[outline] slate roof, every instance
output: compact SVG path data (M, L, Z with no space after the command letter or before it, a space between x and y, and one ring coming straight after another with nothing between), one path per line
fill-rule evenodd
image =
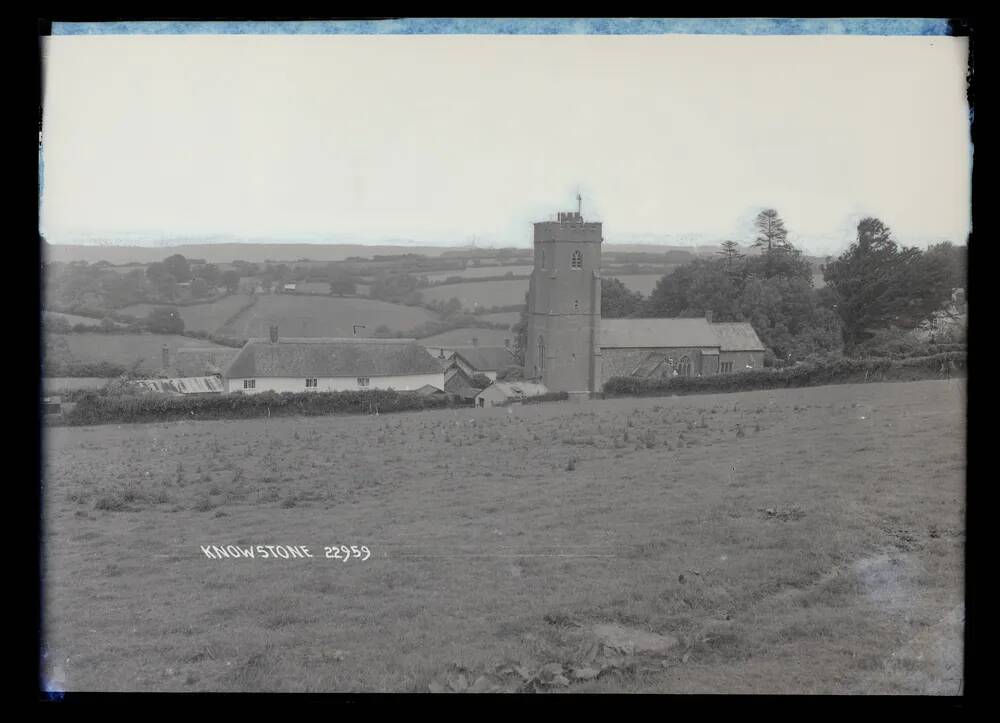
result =
M764 351L764 346L749 322L711 323L705 318L640 318L636 319L601 319L600 347L608 348L716 347L722 351Z
M712 329L718 338L721 351L764 351L764 346L749 322L740 322L738 323L712 323Z
M455 357L461 357L474 371L498 371L506 367L517 364L516 358L511 351L503 347L477 347L469 349L456 350Z
M222 393L224 389L221 378L213 376L195 377L182 378L137 380L133 382L147 391L166 393L189 394Z
M719 347L718 337L713 333L712 325L704 318L639 318L637 319L602 319L600 329L600 347L605 348L692 347Z
M496 382L479 393L481 394L489 391L502 393L505 398L510 399L516 399L537 396L548 393L548 388L539 383L523 381L514 381L510 382Z
M312 339L293 339L289 338L273 343L267 340L249 340L230 365L226 373L227 378L279 377L308 378L371 376L392 376L441 373L442 369L438 361L412 339L376 339L364 338Z

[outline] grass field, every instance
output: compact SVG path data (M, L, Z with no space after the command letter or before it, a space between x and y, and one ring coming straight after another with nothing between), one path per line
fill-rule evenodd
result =
M377 300L344 297L278 295L261 295L256 304L220 330L220 334L237 338L267 337L269 325L276 323L282 336L291 337L354 337L354 325L365 325L367 329L359 330L359 335L371 336L377 326L384 325L394 331L406 331L436 318L436 314L424 308L399 305Z
M102 323L100 319L72 314L57 312L53 312L45 311L43 315L43 323L56 319L60 319L66 321L70 326L80 324L87 326L96 327L100 327Z
M425 301L437 300L446 302L453 298L458 298L464 308L470 310L481 307L507 306L524 303L529 281L525 279L509 280L485 281L443 285L419 290Z
M839 386L679 398L633 399L359 417L296 418L48 429L44 448L46 672L53 685L67 690L298 691L556 690L578 692L957 693L962 672L964 505L964 413L960 380ZM307 545L315 559L206 559L200 545ZM374 553L367 562L324 559L325 545L368 545Z
M203 331L213 333L218 331L228 319L235 314L250 301L250 296L243 294L231 294L213 303L182 306L175 307L184 321L186 330ZM158 305L146 304L137 304L120 309L121 313L127 314L140 318L146 317Z
M529 276L533 270L533 265L517 265L515 266L503 266L469 267L463 270L456 270L426 273L414 272L413 276L425 277L432 283L436 283L454 276L471 279L501 276L511 272L516 276Z
M225 348L206 340L176 335L152 334L105 334L87 333L48 335L51 342L47 347L54 352L55 361L66 363L91 363L106 362L129 367L138 362L140 371L148 372L162 369L162 348L165 343L170 347L172 358L178 347Z
M520 313L515 311L513 312L501 312L481 315L476 317L487 322L507 324L512 326L520 321Z

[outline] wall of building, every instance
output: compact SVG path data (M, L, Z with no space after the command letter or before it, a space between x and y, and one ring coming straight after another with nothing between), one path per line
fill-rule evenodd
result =
M602 348L600 383L601 387L611 378L617 376L628 376L653 352L662 353L678 362L682 356L688 356L691 362L691 376L703 375L714 373L705 367L714 368L716 355L702 355L702 347L671 347L667 348Z
M751 364L754 369L762 369L764 365L764 351L740 351L738 352L720 352L719 358L720 364L723 362L733 362L733 372L746 371L747 364Z
M444 389L444 376L443 372L412 375L369 377L369 386L363 387L359 386L355 377L317 378L317 387L306 387L305 378L263 377L255 378L255 389L243 389L244 378L226 379L226 392L259 393L265 391L287 392L328 391L360 391L368 389L394 389L398 391L416 390L425 385L429 384L440 389Z

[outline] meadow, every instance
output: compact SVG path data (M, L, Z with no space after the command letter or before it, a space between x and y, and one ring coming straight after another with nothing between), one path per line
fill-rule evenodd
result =
M819 387L690 397L623 399L351 417L290 418L47 429L43 447L45 673L53 688L77 691L524 691L710 693L958 693L962 671L965 436L962 380ZM313 559L208 559L201 545L307 545ZM325 546L370 547L371 559L327 560Z
M507 306L523 304L528 290L528 278L523 279L484 281L442 285L418 290L425 301L439 301L446 302L453 298L458 298L464 309L471 310L482 307Z
M413 275L419 277L426 277L430 283L438 283L452 277L458 277L471 279L502 276L508 273L512 273L516 276L529 276L533 270L533 265L515 265L513 266L490 266L470 267L463 269L426 273L414 271Z
M251 296L244 294L230 294L215 302L204 304L186 305L171 307L177 310L184 322L184 330L215 333L231 318L250 302ZM131 315L140 318L145 318L158 305L146 304L136 304L120 309L120 313Z
M384 325L393 331L406 331L437 318L436 314L424 308L400 305L378 300L348 297L297 296L288 294L260 295L256 304L218 331L220 335L243 339L252 337L267 338L270 324L278 324L280 335L287 337L354 337L354 325L365 325L365 330L359 330L359 335L370 336L378 326Z

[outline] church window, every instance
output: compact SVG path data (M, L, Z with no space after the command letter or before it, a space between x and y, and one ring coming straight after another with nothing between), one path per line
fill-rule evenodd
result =
M537 352L537 366L540 373L544 371L545 355L545 347L543 338L540 334L538 338Z
M545 252L543 248L540 253L540 266L543 270L545 267Z
M575 311L579 310L580 306L580 304L579 300L574 300L573 305L573 307Z
M579 250L575 250L572 255L571 260L571 268L576 269L582 269L582 254Z

